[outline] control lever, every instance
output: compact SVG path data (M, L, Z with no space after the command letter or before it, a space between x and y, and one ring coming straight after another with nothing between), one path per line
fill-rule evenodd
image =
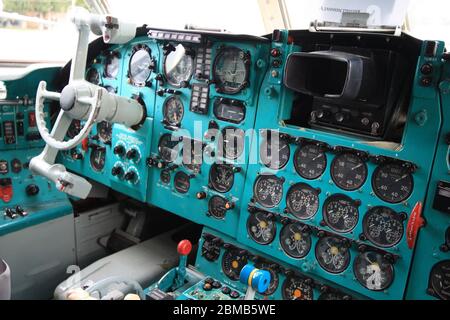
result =
M41 81L38 87L36 97L36 121L39 132L46 145L42 153L30 161L30 169L34 174L43 176L55 183L58 189L78 198L87 198L92 186L88 181L74 174L68 172L64 166L55 162L58 151L72 149L82 142L88 135L95 124L102 121L107 121L111 123L119 123L130 127L138 125L145 120L145 108L136 100L118 96L99 86L90 83L84 80L89 42L89 35L91 31L95 34L103 36L103 41L108 44L120 44L125 43L134 38L136 34L136 25L128 23L119 22L117 18L110 16L91 15L86 9L76 8L72 15L72 20L78 31L78 43L71 66L69 84L63 89L61 93L48 91L46 81ZM51 100L60 102L61 110L50 133L48 129L44 114L44 100ZM78 134L67 141L63 141L72 120L84 120L85 124Z
M244 299L245 300L254 300L256 292L262 294L268 290L271 280L271 276L269 271L258 269L250 264L246 264L242 269L240 273L240 282L243 284L248 286Z
M176 276L174 281L174 285L177 289L178 288L184 285L185 278L186 276L186 272L187 258L190 253L192 249L192 245L190 241L188 240L183 240L181 241L180 241L177 247L177 251L180 256L179 264L176 270Z

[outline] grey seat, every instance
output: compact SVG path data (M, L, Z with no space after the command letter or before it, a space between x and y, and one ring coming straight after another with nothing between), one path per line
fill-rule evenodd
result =
M98 281L111 277L120 277L135 280L144 288L159 280L161 276L178 263L177 244L172 240L172 236L177 230L168 232L146 241L108 256L97 261L80 271L72 275L55 289L54 298L60 300L65 300L68 290L90 285Z
M11 297L11 285L10 270L8 265L7 265L5 261L0 258L0 300L9 300Z

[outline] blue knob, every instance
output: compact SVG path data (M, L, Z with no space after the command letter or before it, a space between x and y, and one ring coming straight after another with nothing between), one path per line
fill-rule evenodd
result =
M271 280L271 276L269 272L265 270L261 270L256 268L251 264L247 264L247 265L243 267L240 273L240 282L248 286L250 286L259 293L264 293L268 288L270 284Z

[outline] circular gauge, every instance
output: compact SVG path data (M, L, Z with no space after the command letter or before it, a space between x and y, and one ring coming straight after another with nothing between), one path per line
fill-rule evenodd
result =
M350 254L349 249L342 239L332 236L327 236L320 239L317 244L315 250L316 258L320 266L325 270L331 273L335 274L342 273L349 266L350 262Z
M245 138L245 132L241 129L232 127L228 127L222 130L222 141L223 139L222 147L224 156L229 159L237 159L242 154L244 150Z
M282 286L282 298L285 300L313 300L313 290L312 286L308 282L308 281L304 279L297 276L293 276L286 278Z
M368 171L367 167L365 163L359 156L349 152L347 152L336 156L333 160L331 167L331 175L332 179L337 186L344 190L351 191L359 189L365 182L367 178Z
M284 168L288 162L290 158L290 150L289 143L284 139L280 137L279 133L274 132L270 131L266 131L262 134L264 139L260 148L260 157L262 162L265 166L274 170L278 170Z
M219 164L215 163L211 167L209 175L209 181L212 188L216 191L221 193L225 193L231 190L233 186L234 182L234 173L232 165L223 164Z
M90 158L90 164L94 171L99 172L103 171L103 170L105 166L106 153L106 149L101 147L97 147L99 148L95 148L91 151Z
M286 198L286 202L287 208L291 214L300 219L310 219L318 212L319 204L318 191L306 184L302 183L297 183L290 188L287 194Z
M309 252L311 248L311 236L308 227L299 223L292 223L284 226L280 233L280 243L281 247L286 254L291 257L295 259L300 259L306 256Z
M398 214L389 208L381 206L377 206L370 209L363 218L363 233L368 240L379 247L391 247L399 243L402 238L404 231L403 218Z
M72 139L77 135L80 133L81 129L81 121L79 120L72 120L71 125L70 125L68 130L66 134L68 138Z
M274 270L272 264L265 262L261 262L256 264L256 268L260 269L261 270L265 270L269 272L271 276L271 281L268 288L263 294L265 296L269 296L275 293L276 289L278 288L279 282L279 277L278 272Z
M238 281L240 277L240 273L243 267L247 264L248 258L246 254L240 254L239 250L233 249L228 249L224 254L222 258L222 270L227 277L234 281Z
M405 167L400 164L391 163L377 167L372 178L372 186L376 195L384 201L391 203L399 203L409 198L413 190L413 177L408 168Z
M217 219L221 219L220 220L224 219L226 214L227 210L226 206L228 202L227 200L219 196L213 196L209 201L208 206L208 210L210 215Z
M273 175L260 175L255 182L253 190L255 199L259 204L265 207L270 208L276 207L281 202L283 195L283 185L284 179L277 177Z
M11 169L13 173L20 173L22 169L22 164L20 160L16 158L12 160L11 161Z
M162 159L167 162L171 163L175 161L177 159L179 152L180 147L179 142L180 142L178 138L173 136L170 134L165 134L163 135L162 135L159 141L158 148L159 153Z
M181 87L182 82L188 82L192 75L194 67L194 60L192 56L186 53L186 48L182 44L178 44L175 48L175 50L170 52L165 58L164 65L164 74L167 81L170 85L177 87Z
M103 121L97 124L97 131L100 141L106 144L110 143L112 138L112 124L106 121Z
M217 245L214 241L210 240L204 240L201 250L201 256L203 257L207 260L211 262L215 261L219 258L221 249L219 245Z
M171 177L170 171L168 170L162 170L160 174L160 179L162 183L166 184L166 185L170 183Z
M200 173L203 160L203 145L201 141L191 140L190 139L190 143L184 143L183 152L183 165L189 170L196 174Z
M181 99L176 96L171 96L164 102L163 109L163 114L164 122L172 126L178 127L180 125L184 115L184 107L182 102Z
M337 232L344 233L352 231L356 226L358 222L359 216L359 211L357 206L354 200L347 196L338 194L337 195L333 195L327 198L323 206L323 218L326 224L332 229Z
M328 301L336 300L340 301L345 300L351 300L351 298L350 296L340 292L324 292L326 293L323 293L319 296L318 300L330 300Z
M238 93L246 87L248 86L250 58L248 54L238 48L228 47L221 50L216 57L214 64L214 78L216 85L216 91L229 94L234 94Z
M392 264L385 259L384 259L382 254L372 251L369 251L359 254L354 261L353 270L354 268L354 273L358 282L366 288L373 291L382 291L389 287L393 281L394 277L394 269Z
M276 234L276 222L270 218L268 214L263 212L258 212L249 215L247 222L247 231L250 237L257 243L262 245L266 245L271 243L274 239Z
M323 175L326 169L327 165L327 158L325 153L320 146L313 144L307 144L297 148L294 157L294 166L297 173L302 177L309 180L313 180L318 178Z
M119 72L120 66L120 59L119 59L117 54L111 53L111 54L107 56L105 63L104 75L108 78L113 79L117 78Z
M431 289L435 296L443 300L449 300L450 294L450 260L444 260L434 265L430 273L429 282L429 289Z
M98 85L100 82L100 77L99 73L96 68L90 67L92 68L89 68L86 74L86 80L91 83L95 85Z
M132 84L138 86L144 86L151 73L152 69L152 60L150 54L150 49L145 46L138 46L133 49L133 53L130 60L129 67L129 76Z
M188 192L190 188L190 180L189 176L185 173L181 171L180 171L175 175L174 182L174 186L177 192L184 194Z

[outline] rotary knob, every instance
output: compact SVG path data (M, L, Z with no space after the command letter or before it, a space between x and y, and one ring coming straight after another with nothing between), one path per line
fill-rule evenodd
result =
M26 187L25 191L28 196L36 196L39 192L39 187L35 184L31 184Z
M123 156L125 152L125 150L124 146L120 145L116 145L118 146L115 146L113 150L114 154L115 154L119 156Z

